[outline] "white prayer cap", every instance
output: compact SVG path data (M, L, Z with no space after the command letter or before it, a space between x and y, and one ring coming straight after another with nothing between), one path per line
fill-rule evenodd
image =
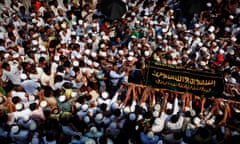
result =
M119 107L117 103L115 102L111 104L111 109L114 110L118 109Z
M240 13L240 8L239 7L235 9L236 16L237 15L239 15Z
M99 67L100 64L97 62L93 62L93 64L95 68Z
M87 65L91 66L93 64L92 60L88 59L90 60L87 60Z
M231 30L229 27L225 27L225 31L228 32L232 31Z
M67 28L67 24L65 22L61 24L61 28L66 29Z
M97 56L97 53L96 52L92 52L91 54L91 58L92 56L93 58Z
M237 40L237 38L235 37L231 37L231 41L236 42Z
M212 43L213 46L217 46L217 44L215 41L213 42Z
M84 120L83 118L84 123L88 124L90 121L90 120L89 116L84 116Z
M159 111L153 111L152 115L154 116L152 117L159 117Z
M166 33L167 31L166 27L165 29L164 27L162 30L163 33Z
M10 131L12 131L10 132L14 134L18 132L19 132L20 128L18 125L14 125L12 126Z
M44 100L40 102L40 107L42 108L46 108L48 104L46 100Z
M173 107L173 105L172 104L168 102L167 104L167 108L165 109L172 109Z
M208 31L212 33L213 32L215 31L215 27L214 26L210 26L208 30Z
M118 128L117 127L117 123L115 122L111 122L109 126L109 128L114 129Z
M80 26L81 25L83 24L83 20L80 19L78 22Z
M234 16L233 15L229 15L229 19L233 20L234 18Z
M37 40L32 40L32 44L35 46L39 44Z
M134 56L134 52L132 51L130 51L129 54L130 56Z
M76 36L77 32L76 34L76 31L72 31L71 34L72 36Z
M130 55L127 59L129 60L127 61L132 61L133 59L132 55L131 57Z
M131 38L135 39L138 38L134 35L132 35Z
M37 125L35 121L32 121L29 126L29 130L34 131L37 129Z
M12 58L13 57L15 59L19 57L19 55L20 54L17 53L13 54Z
M85 112L88 111L88 105L86 104L84 104L81 106L81 110Z
M89 55L91 51L89 50L91 49L86 49L85 52L86 55Z
M105 35L101 38L104 40L109 40L109 37Z
M136 14L137 13L133 12L132 11L131 16L136 16Z
M81 107L81 104L78 102L77 103L76 101L75 106L78 111Z
M60 59L60 57L56 55L54 57L54 61L59 61Z
M41 45L39 47L41 51L41 52L45 52L47 50L45 46Z
M154 121L154 124L159 125L160 125L162 120L158 117L158 119L157 117Z
M230 49L229 52L230 55L234 55L235 53L233 49Z
M197 24L194 24L195 29L196 28L199 28L200 25L196 23Z
M145 13L145 17L144 15L143 19L148 19L148 18Z
M20 77L22 80L26 80L27 79L27 75L24 73L23 72L20 76Z
M165 39L164 38L163 43L167 43L169 42Z
M102 118L104 118L102 113L98 113L97 115L96 113L95 120L95 121L100 122L104 119Z
M35 24L39 22L35 19L32 19L32 23Z
M99 56L103 57L107 57L107 52L101 52L103 51L99 52Z
M93 22L92 27L97 27L97 25L98 24L94 23Z
M172 36L172 32L168 32L167 34L168 36Z
M144 56L150 56L150 52L148 51L144 51Z
M36 16L36 13L30 13L32 14L29 16L34 17Z
M130 108L129 107L125 107L123 110L125 114L129 114L130 112Z
M178 35L174 35L173 38L177 39L178 37Z
M230 79L229 77L229 83L233 84L237 84L237 80L235 78L231 77Z
M92 138L87 138L87 139L84 144L96 144L96 141Z
M154 133L151 131L150 131L147 133L147 137L148 139L152 139L154 137Z
M122 50L120 50L118 51L119 55L124 55L124 51Z
M60 95L62 96L59 96L58 100L61 102L64 102L66 100L66 96L64 95Z
M172 65L177 65L177 61L176 60L172 60Z
M206 52L209 50L205 47L203 47L199 49L202 50L200 51Z
M65 40L61 40L60 44L66 44L66 41Z
M90 39L88 39L87 43L91 44L92 42L92 40Z
M149 24L152 25L155 23L152 21L150 21Z
M188 56L189 55L185 54L181 57L186 58L188 58Z
M155 112L156 111L160 111L161 109L161 108L160 104L155 104L154 107Z
M178 23L177 26L177 28L182 28L182 24Z
M199 117L195 117L193 120L193 123L197 125L198 126L199 126L201 121Z
M137 19L136 24L140 24L140 21L138 20Z
M158 34L157 39L162 39L162 37L163 36L159 35Z
M195 31L194 34L196 36L200 36L200 32L199 31Z
M219 52L220 54L224 54L226 52L222 49L220 49Z
M79 62L77 61L73 61L73 65L74 67L78 67L79 66Z
M207 7L211 7L213 5L209 2L207 3L206 4Z
M71 97L73 97L73 98L77 96L78 94L78 93L74 91L71 93Z
M100 45L100 48L104 48L105 46L105 44L104 43Z
M5 53L4 56L4 58L7 58L11 55L9 53Z
M23 103L18 103L15 105L15 109L18 111L21 111L24 107Z
M72 25L77 25L77 23L78 22L74 21L73 20Z
M202 41L201 43L200 41L198 44L199 47L202 47L203 45Z
M184 38L185 40L189 40L189 39L186 35Z
M175 11L172 9L170 9L169 12L173 13Z
M136 114L134 112L130 112L132 113L129 113L129 120L133 121L136 120Z
M206 62L204 61L200 61L200 65L202 66L206 66Z
M105 92L102 92L101 96L105 99L107 99L109 97L109 93L107 91L103 91Z

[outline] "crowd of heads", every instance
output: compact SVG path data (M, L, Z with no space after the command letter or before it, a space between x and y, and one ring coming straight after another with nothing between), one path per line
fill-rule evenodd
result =
M126 13L121 17L112 19L101 13L101 8L96 1L59 0L45 1L11 0L13 1L0 0L0 94L0 138L3 143L15 143L19 144L34 143L92 143L102 144L111 143L209 143L223 143L233 142L239 136L240 92L239 86L240 82L240 8L238 0L210 0L202 1L199 10L191 13L183 5L184 1L176 0L135 0L123 1L126 5ZM220 95L210 97L160 88L154 89L145 85L145 70L148 60L157 64L164 64L190 68L194 70L212 73L223 73L224 92Z

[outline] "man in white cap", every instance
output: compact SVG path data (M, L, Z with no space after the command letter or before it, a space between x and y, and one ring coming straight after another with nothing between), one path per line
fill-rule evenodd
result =
M125 76L125 72L124 71L120 71L120 67L119 69L117 65L114 65L112 70L111 70L109 74L110 78L110 85L109 83L110 89L110 95L114 95L118 88L122 78Z
M143 132L140 133L140 138L141 142L145 144L146 143L157 143L159 140L159 136L153 134L155 133L151 131L149 131L145 133Z
M160 117L155 118L154 122L152 126L152 131L156 133L158 133L162 132L162 129L163 131L165 125L165 121L166 121L168 117L166 113L167 106L169 94L168 93L164 93L164 95L163 93L164 99L161 110Z
M7 83L11 85L8 85L12 87L11 84L16 85L14 84L19 85L21 83L21 79L20 75L21 75L22 68L20 64L16 65L11 65L7 62L4 62L1 66L2 70L3 68L3 73L1 77L1 78L3 81L4 82L7 84Z
M10 135L9 135L12 141L16 143L17 144L24 144L28 143L29 140L28 139L30 135L28 134L30 134L28 130L21 129L19 125L12 125L10 131Z

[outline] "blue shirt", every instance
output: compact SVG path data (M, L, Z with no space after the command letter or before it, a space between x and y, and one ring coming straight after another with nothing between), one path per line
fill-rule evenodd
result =
M140 137L142 144L156 144L158 142L159 138L159 136L155 136L151 139L148 138L144 132L141 132L140 135Z

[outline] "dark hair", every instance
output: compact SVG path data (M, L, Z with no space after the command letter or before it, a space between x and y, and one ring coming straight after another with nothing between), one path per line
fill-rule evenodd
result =
M117 117L121 115L121 113L120 109L116 109L113 111L113 115L115 115Z
M12 99L12 103L15 104L16 104L22 100L17 96L13 96Z
M32 103L29 105L29 109L32 111L36 109L37 104L36 103Z
M173 115L171 118L171 122L176 123L178 121L179 117L179 115L177 114Z
M60 75L55 76L55 80L54 78L55 83L58 82L59 82L63 81L63 77Z
M4 62L2 65L2 68L5 69L9 66L10 66L8 62Z
M104 103L103 102L100 106L100 108L102 111L106 111L107 105Z
M40 57L39 59L39 63L41 63L45 61L46 59L44 57Z

